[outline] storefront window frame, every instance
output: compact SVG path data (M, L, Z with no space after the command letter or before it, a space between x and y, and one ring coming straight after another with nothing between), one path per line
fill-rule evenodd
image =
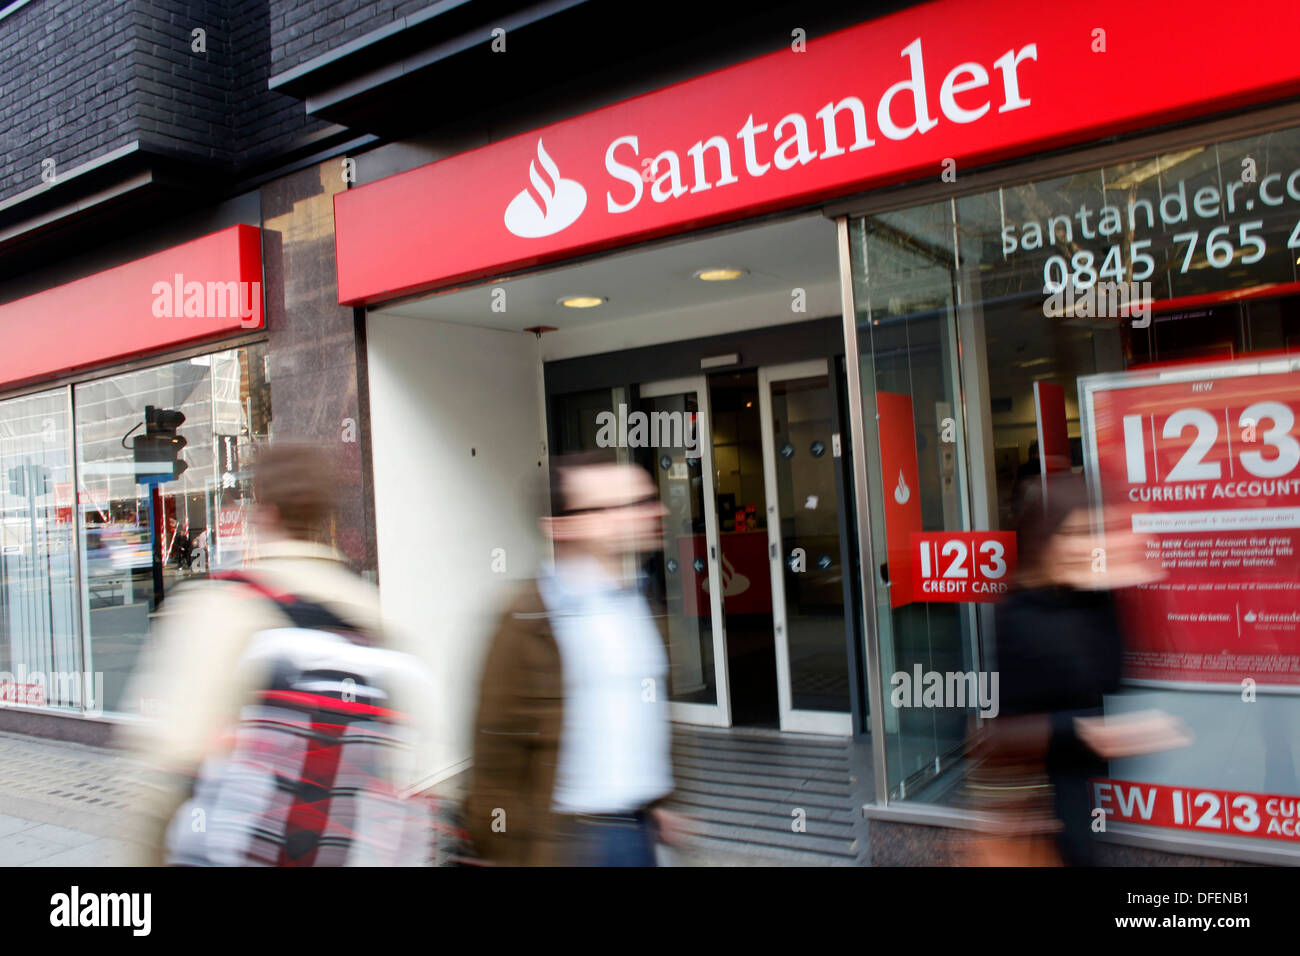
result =
M854 358L860 355L850 242L851 219L949 201L955 205L960 198L1146 158L1179 150L1300 127L1300 103L1268 107L1228 118L1190 120L1186 125L1145 134L1141 133L1097 147L1050 152L1016 160L945 183L939 179L833 201L822 212L838 224L843 330L849 390L848 400L859 540L863 649L870 713L883 715L885 702L881 677L880 630L874 614L876 596L875 565L884 557L875 550L872 526L866 419L877 411L863 399L861 370ZM1212 834L1188 834L1116 823L1101 840L1179 853L1210 855L1226 859L1295 865L1298 851L1284 846L1249 846ZM886 742L881 721L873 721L872 743L874 796L867 815L892 820L965 829L979 826L979 814L953 807L890 800ZM954 234L955 302L959 337L958 394L964 437L978 407L971 406L988 387L972 380L984 352L969 347L969 290L961 278L960 246ZM971 521L979 522L990 493L978 457L968 453L964 492L972 506ZM991 634L992 606L980 605L981 633Z
M84 517L77 494L81 482L76 451L75 390L77 386L143 370L161 367L205 355L259 345L270 347L269 337L263 329L254 333L198 343L182 349L144 356L128 361L76 372L50 380L34 382L0 392L0 402L36 394L63 391L70 424L66 449L70 457L74 500L74 520L73 567L78 597L75 618L83 682L77 708L7 703L0 705L0 709L30 714L123 724L135 723L148 719L140 714L103 711L100 701L89 701L91 689L83 684L88 677L93 683L93 675L86 672L87 662L91 662L90 631L86 620L84 603L81 599L86 584L81 569L82 550L84 546Z

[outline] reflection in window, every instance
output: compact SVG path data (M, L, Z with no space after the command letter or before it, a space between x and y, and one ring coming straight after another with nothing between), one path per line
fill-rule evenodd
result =
M79 707L82 694L81 659L77 614L75 554L67 391L60 389L0 402L0 617L0 703L7 705Z
M123 700L126 685L148 641L150 615L174 586L187 577L240 561L246 547L251 484L248 468L254 443L267 438L270 418L269 394L264 375L263 344L196 357L80 385L75 388L76 432L82 522L83 614L89 638L91 668L103 675L103 700L95 705L112 712L139 712L142 702ZM179 456L186 466L177 478L159 482L144 481L133 450L135 437L146 433L145 416L147 407L178 411L186 417L176 433L187 441Z

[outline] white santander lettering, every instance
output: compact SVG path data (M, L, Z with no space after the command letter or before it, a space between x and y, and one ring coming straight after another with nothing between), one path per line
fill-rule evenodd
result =
M744 175L758 179L774 168L784 173L818 160L831 160L878 145L868 129L868 107L858 96L848 95L825 103L813 114L818 123L810 124L806 113L790 112L778 119L759 122L751 112L733 136L741 145ZM630 187L630 193L619 187L606 192L606 209L614 215L638 208L650 183L649 194L656 204L740 182L740 169L732 165L731 139L719 134L702 137L682 153L669 148L643 159L637 135L619 136L607 146L604 165L610 177ZM906 62L908 75L885 90L875 105L878 131L890 140L903 140L936 127L941 120L930 114L922 42L919 36L900 50L900 58ZM960 63L947 72L938 88L939 117L954 124L972 124L987 116L992 108L991 69L974 61ZM1037 61L1037 44L1031 43L1000 55L991 66L1001 73L1003 100L996 112L1008 112L1031 106L1031 99L1023 92L1020 68L1025 61ZM1001 237L1004 254L1042 247L1041 235L1004 230ZM846 147L851 125L852 143Z
M705 171L704 150L711 147L717 151L720 177L716 185L722 186L738 182L738 178L733 175L731 166L729 146L724 138L715 135L705 141L697 142L687 151L694 161L695 186L689 191L697 192L709 189L714 185L708 182Z
M618 162L613 158L617 147L625 145L630 146L635 156L639 148L637 136L623 136L614 140L606 150L605 161L606 168L611 176L633 186L634 193L630 202L621 204L616 202L611 192L607 192L607 208L610 213L619 213L626 212L636 207L643 195L643 182L637 169Z
M1017 51L1009 51L1001 57L994 61L994 67L1002 72L1004 89L1004 104L998 108L1000 113L1028 107L1031 101L1027 98L1021 98L1018 75L1016 71L1022 59L1031 59L1037 61L1037 44L1030 44Z

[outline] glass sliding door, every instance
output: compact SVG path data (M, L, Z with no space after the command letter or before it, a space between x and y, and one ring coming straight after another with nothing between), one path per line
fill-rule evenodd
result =
M769 554L772 585L772 623L776 640L778 695L781 730L849 735L852 731L845 626L840 514L835 471L838 441L833 398L826 359L759 369L763 448L767 494Z
M703 376L642 385L639 391L648 431L637 443L649 448L653 474L667 513L663 520L663 545L648 563L649 595L658 613L670 660L669 695L673 719L698 724L729 727L731 719L727 677L726 643L722 620L722 584L707 383Z

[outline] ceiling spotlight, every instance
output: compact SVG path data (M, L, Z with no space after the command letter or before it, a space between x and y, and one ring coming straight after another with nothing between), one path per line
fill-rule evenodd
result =
M697 271L693 276L702 281L729 281L738 279L746 275L746 270L737 268L710 268Z
M590 296L570 296L568 297L563 297L557 300L558 304L565 307L582 309L595 307L604 304L608 299L604 297Z

